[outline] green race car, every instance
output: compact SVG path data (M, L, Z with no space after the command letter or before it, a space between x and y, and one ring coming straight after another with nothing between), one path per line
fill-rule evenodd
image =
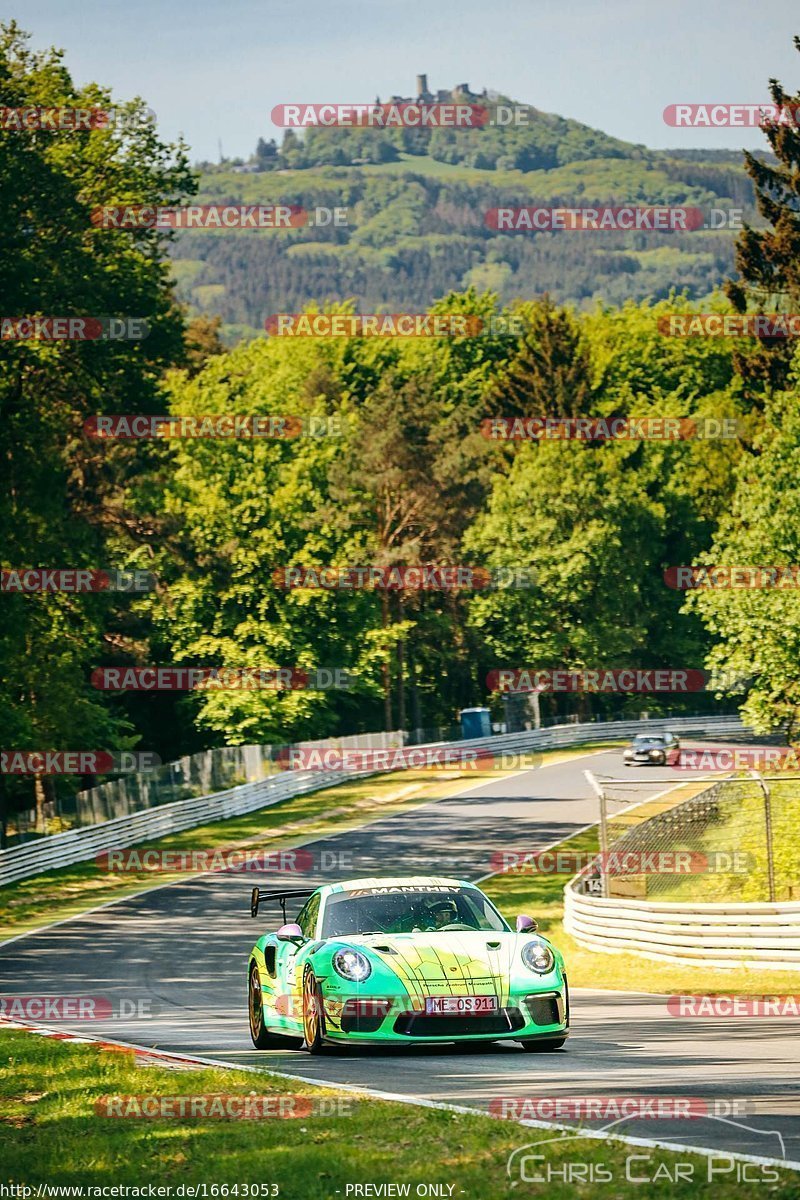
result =
M260 906L278 901L286 921L286 902L305 902L296 920L258 938L251 952L248 971L250 1033L258 1049L304 1045L313 1054L327 1044L404 1043L518 1040L526 1050L554 1050L564 1045L569 1027L568 987L562 955L539 934L530 917L518 916L514 933L483 892L469 882L436 877L360 878L307 890L252 891L251 914L256 918Z

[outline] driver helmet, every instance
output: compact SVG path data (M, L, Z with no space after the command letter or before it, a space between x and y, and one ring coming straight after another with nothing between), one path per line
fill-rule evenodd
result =
M454 900L448 897L435 900L427 904L428 913L432 924L437 927L441 927L448 924L455 923L458 919L457 907Z

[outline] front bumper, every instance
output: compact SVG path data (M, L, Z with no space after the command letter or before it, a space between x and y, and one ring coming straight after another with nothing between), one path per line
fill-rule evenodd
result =
M421 1003L394 1003L382 1010L379 999L369 1002L357 996L334 1001L324 997L326 1037L330 1041L395 1044L512 1040L562 1037L569 1030L569 1001L565 979L562 986L539 992L527 992L511 995L497 1011L484 1014L426 1014Z

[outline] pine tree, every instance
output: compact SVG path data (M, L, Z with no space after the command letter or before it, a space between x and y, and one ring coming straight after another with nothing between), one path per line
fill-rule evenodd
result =
M798 176L800 172L800 129L793 120L789 121L782 115L800 110L800 93L790 97L776 79L770 79L769 86L771 98L778 111L778 116L764 123L765 135L777 162L767 161L745 150L745 168L755 185L757 210L770 224L771 228L758 230L746 225L737 239L735 262L741 279L727 283L725 290L737 311L790 312L800 301L800 197L798 193ZM735 360L737 369L753 392L785 387L794 347L786 338L762 339L751 346L737 348ZM800 37L794 37L795 48L800 52Z
M591 393L591 359L577 321L569 310L557 307L546 296L528 309L530 321L518 352L501 376L489 399L490 415L531 417L537 416L570 417L585 414Z

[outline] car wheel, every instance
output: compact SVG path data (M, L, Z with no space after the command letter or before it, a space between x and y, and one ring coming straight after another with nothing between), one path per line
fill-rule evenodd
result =
M533 1039L523 1040L519 1043L525 1051L532 1052L545 1052L554 1051L562 1048L567 1040L565 1037L553 1039Z
M257 1049L286 1049L299 1048L302 1043L301 1039L271 1033L265 1028L263 1014L263 1001L260 980L257 965L253 963L250 970L248 985L248 1010L251 1038L254 1045Z
M303 983L303 1022L305 1041L305 1047L310 1054L318 1054L322 1052L324 1032L324 1016L321 991L311 968L307 967Z

